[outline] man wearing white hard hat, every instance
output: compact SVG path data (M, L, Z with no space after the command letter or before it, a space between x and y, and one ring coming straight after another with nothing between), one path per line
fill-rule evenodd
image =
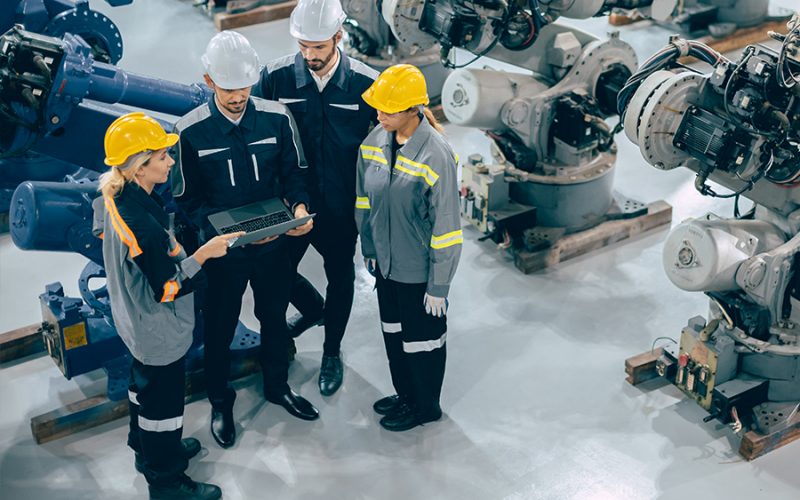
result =
M360 144L377 121L376 113L360 96L372 83L379 73L362 63L347 56L337 47L342 38L342 26L345 16L339 0L300 0L290 16L290 33L297 41L300 51L266 64L254 94L285 103L297 121L309 165L311 202L317 215L314 230L306 238L298 238L291 242L293 265L298 265L310 243L322 256L328 284L325 301L308 281L297 273L290 301L300 312L288 320L289 334L295 337L310 327L324 323L325 335L320 373L318 382L321 395L328 396L334 394L342 384L343 370L340 348L353 303L355 271L354 260L357 232L352 213L355 200L355 168Z
M210 214L273 198L284 199L296 218L308 215L307 167L295 122L285 105L250 96L251 87L258 81L260 68L258 56L245 37L233 31L223 31L211 39L202 58L206 82L214 92L213 99L181 118L175 126L180 138L178 145L178 165L172 178L173 196L190 220L202 243L216 234L206 217ZM313 226L310 221L287 233L231 249L226 256L209 264L206 269L209 285L203 309L206 389L212 406L211 433L221 447L233 446L236 433L232 410L236 394L228 383L231 363L230 345L237 326L244 293L248 283L253 291L255 316L260 321L261 359L265 399L282 406L298 419L315 420L319 414L312 404L292 391L288 384L288 338L285 321L293 275L287 242L309 232Z

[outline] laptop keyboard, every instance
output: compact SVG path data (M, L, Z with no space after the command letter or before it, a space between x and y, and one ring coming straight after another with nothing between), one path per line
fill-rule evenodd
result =
M272 213L247 220L221 228L222 234L227 234L242 231L248 233L267 228L286 222L293 220L285 211L278 211Z

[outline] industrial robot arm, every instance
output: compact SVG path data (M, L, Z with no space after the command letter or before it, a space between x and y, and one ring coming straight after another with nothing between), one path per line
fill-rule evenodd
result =
M80 37L67 34L62 39L37 34L15 27L0 37L0 141L0 155L8 156L17 155L32 148L40 138L49 137L57 143L55 147L47 147L46 154L56 158L71 159L76 148L78 156L86 168L102 169L102 163L97 160L103 152L98 149L88 163L85 142L59 141L55 138L71 135L65 126L71 115L77 111L86 122L72 128L87 137L86 128L95 125L100 132L123 110L113 110L102 104L123 104L173 115L181 115L206 101L210 95L208 89L198 84L184 85L130 73L110 64L95 61L89 44Z
M492 142L493 164L476 158L465 165L462 209L465 217L498 242L518 246L529 240L517 230L537 225L569 232L588 228L607 220L615 204L612 187L615 150L612 131L605 119L616 114L616 95L638 65L633 48L615 36L603 41L583 31L552 22L560 17L585 18L601 14L618 3L599 0L508 1L504 0L385 0L381 7L382 15L399 44L422 51L439 46L441 63L454 69L442 86L442 108L450 123L483 129ZM483 55L519 68L517 72L462 67ZM457 64L454 47L472 54L464 64ZM501 228L515 218L513 234Z
M769 33L781 45L776 49L749 45L737 60L731 60L698 43L673 37L669 45L650 58L629 80L619 94L619 107L627 137L638 145L646 162L662 170L686 167L695 172L695 187L701 195L737 199L733 218L721 218L711 214L685 221L674 228L666 240L662 263L669 279L683 290L704 292L711 298L710 319L692 318L682 333L678 354L666 352L657 365L661 373L712 414L708 418L718 418L740 430L751 424L762 434L777 432L797 423L800 404L800 259L800 121L800 14L788 22L788 34ZM711 65L711 72L703 73L679 65L677 59L690 54ZM738 199L746 196L755 206L746 214L738 214ZM710 180L724 187L726 192L711 185Z

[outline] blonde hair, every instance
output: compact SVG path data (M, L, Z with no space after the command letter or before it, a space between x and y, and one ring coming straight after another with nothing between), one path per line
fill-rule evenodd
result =
M444 134L444 128L439 122L428 107L421 104L418 108L423 114L429 123L435 130L441 134Z
M131 156L121 166L112 166L109 171L102 174L99 179L99 185L98 189L104 197L113 197L120 193L128 182L132 182L139 169L148 162L152 155L152 151L145 151Z

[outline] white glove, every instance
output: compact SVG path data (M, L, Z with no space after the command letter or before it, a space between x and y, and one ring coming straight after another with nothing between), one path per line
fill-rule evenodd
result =
M366 258L364 258L364 263L366 268L368 272L371 276L376 277L376 259Z
M424 296L424 302L426 313L437 317L441 317L445 315L449 304L446 298L435 297L430 295L426 293Z

